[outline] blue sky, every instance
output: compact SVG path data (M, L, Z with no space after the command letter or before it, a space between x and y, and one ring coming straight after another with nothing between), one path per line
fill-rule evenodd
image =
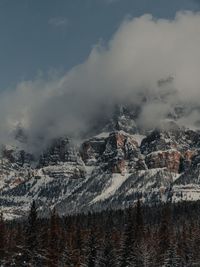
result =
M200 6L200 1L196 0L0 0L0 90L9 87L14 87L19 81L32 79L41 73L44 75L52 71L59 72L64 72L85 60L94 45L101 41L106 43L112 36L126 16L136 17L146 13L150 13L157 17L170 18L174 17L175 13L180 10L189 10L198 11Z

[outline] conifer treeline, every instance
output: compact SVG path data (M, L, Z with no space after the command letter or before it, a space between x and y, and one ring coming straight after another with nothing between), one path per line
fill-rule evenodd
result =
M166 204L148 207L143 205L138 201L136 205L125 210L109 211L84 215L68 216L60 218L54 209L49 219L39 218L35 202L33 202L27 220L20 221L4 222L2 214L0 217L0 266L14 266L21 267L25 266L38 267L119 267L185 267L200 266L200 202L190 203Z

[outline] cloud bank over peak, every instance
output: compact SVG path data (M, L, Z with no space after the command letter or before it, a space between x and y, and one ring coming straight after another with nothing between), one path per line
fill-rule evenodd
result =
M26 81L18 84L14 90L2 91L0 98L0 139L2 143L13 141L13 128L21 125L25 130L28 137L28 141L31 146L37 146L39 142L43 143L52 138L67 134L71 134L78 138L81 133L89 129L97 118L105 116L111 113L115 105L119 103L136 103L143 106L138 122L145 127L154 125L165 117L173 108L176 103L199 108L200 90L200 13L179 12L173 20L157 19L148 14L132 19L126 19L106 46L98 44L93 48L87 60L74 68L61 77L50 77L49 79L37 78L33 81ZM188 118L184 118L184 124L196 123L198 109L195 109L194 116L190 112ZM144 96L146 100L144 105Z

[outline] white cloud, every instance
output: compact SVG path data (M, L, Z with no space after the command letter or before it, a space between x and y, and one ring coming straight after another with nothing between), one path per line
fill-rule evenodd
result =
M73 68L63 76L47 80L39 79L18 84L14 91L1 93L0 100L0 140L8 139L10 132L17 123L21 123L25 128L28 134L30 143L35 147L38 140L42 141L68 133L78 136L82 132L90 128L100 115L104 117L112 111L113 106L117 103L136 103L142 106L142 109L139 122L144 125L153 125L163 118L171 110L175 103L183 103L189 106L199 106L200 92L200 17L199 13L186 12L177 14L174 20L156 19L149 15L124 21L108 44L106 48L98 45L92 50L88 58L84 63ZM192 121L197 117L195 112L195 118L191 119L192 115L187 117ZM147 101L144 105L144 95Z
M66 27L68 24L68 19L64 17L52 17L54 18L50 18L48 22L49 24L55 27Z
M108 4L112 4L120 1L121 0L106 0L104 1Z

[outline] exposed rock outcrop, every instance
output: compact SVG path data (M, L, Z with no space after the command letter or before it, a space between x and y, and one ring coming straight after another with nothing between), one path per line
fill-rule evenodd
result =
M175 150L168 150L164 151L159 151L153 152L147 155L145 159L146 165L147 163L148 168L152 169L153 168L166 168L170 171L173 172L178 173L180 168L181 154L179 151Z

